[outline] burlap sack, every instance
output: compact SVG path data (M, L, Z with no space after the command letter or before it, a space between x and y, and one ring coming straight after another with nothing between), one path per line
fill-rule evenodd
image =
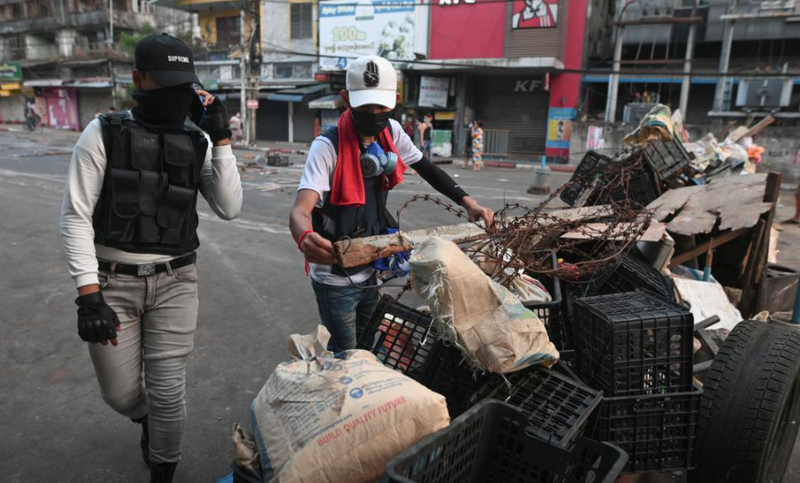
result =
M509 373L537 364L552 365L560 355L549 340L543 323L534 313L527 309L505 288L494 282L453 243L440 238L430 238L416 248L410 262L413 288L429 303L437 327L444 335L461 348L467 359L480 368L496 373Z
M331 335L320 325L315 334L291 336L289 349L295 361L279 364L252 404L252 420L265 482L286 483L373 483L383 475L386 462L424 437L448 425L449 418L444 397L435 393L400 373L382 365L371 352L360 350L345 351L343 360L323 349Z

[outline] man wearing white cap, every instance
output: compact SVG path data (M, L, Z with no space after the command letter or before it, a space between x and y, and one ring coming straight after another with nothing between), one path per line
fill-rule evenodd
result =
M326 131L312 143L290 219L290 228L294 239L305 258L316 296L321 320L332 335L328 348L336 352L356 347L357 329L365 326L377 306L378 295L375 289L375 268L368 266L346 270L336 265L332 244L340 239L372 236L390 232L398 227L386 208L388 191L403 182L403 174L409 165L435 189L466 209L472 220L483 219L488 226L492 223L494 212L480 205L439 168L428 162L419 163L423 156L397 122L390 117L397 99L397 77L395 69L387 60L377 56L364 56L355 60L347 69L346 88L341 95L347 109L339 119L337 126Z

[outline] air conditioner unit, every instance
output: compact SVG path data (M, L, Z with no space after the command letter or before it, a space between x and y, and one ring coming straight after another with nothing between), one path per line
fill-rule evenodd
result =
M786 107L790 104L792 89L792 83L791 79L776 78L770 79L744 79L740 81L737 95L736 104L737 107L755 108L769 108Z

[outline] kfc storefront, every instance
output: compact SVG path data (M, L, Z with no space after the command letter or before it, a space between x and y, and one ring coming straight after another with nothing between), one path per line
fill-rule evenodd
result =
M475 68L463 68L459 73L459 91L456 95L456 138L454 145L460 154L466 141L466 127L471 118L482 119L487 136L487 155L493 150L500 157L539 162L543 154L556 161L568 158L572 123L579 98L580 78L578 74L562 74L562 68L581 68L583 38L585 26L586 0L514 0L509 9L508 3L491 0L434 0L430 16L429 59L459 64L459 60L475 64Z

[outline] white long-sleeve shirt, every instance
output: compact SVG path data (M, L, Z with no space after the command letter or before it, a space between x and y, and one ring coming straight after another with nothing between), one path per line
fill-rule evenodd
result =
M102 128L99 119L95 119L85 128L74 149L69 168L62 207L60 227L70 273L78 287L98 283L98 258L112 262L127 264L162 263L177 257L155 254L132 253L94 243L93 214L102 189L107 162L102 136ZM209 138L209 147L201 173L200 191L214 212L221 218L227 220L236 218L240 213L242 202L242 188L235 157L230 145L214 147Z

